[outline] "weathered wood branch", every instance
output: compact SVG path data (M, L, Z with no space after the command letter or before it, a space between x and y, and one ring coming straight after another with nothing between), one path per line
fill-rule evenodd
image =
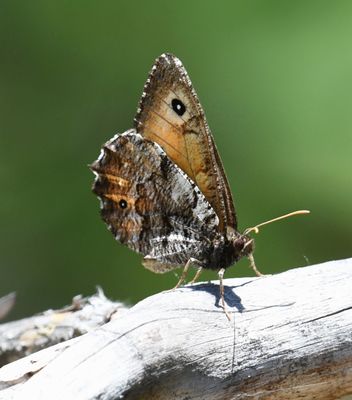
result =
M78 338L51 347L5 366L0 371L0 399L118 399L277 399L335 399L352 392L352 259L291 270L274 276L226 280L225 298L234 321L229 322L219 306L219 287L216 283L200 284L158 294L146 299L107 324Z
M16 321L0 324L0 366L7 364L25 356L33 353L53 345L84 334L102 325L106 324L109 320L127 309L125 305L119 302L113 302L107 299L99 288L97 294L86 298L77 295L73 300L72 304L59 310L49 310L43 313ZM3 303L12 305L14 300L14 293L3 297Z

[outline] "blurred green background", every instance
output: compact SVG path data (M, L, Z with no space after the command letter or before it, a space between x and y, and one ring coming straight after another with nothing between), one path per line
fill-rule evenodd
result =
M100 219L98 201L90 190L93 176L86 165L98 157L100 146L115 133L130 128L147 74L155 58L166 50L175 53L185 64L204 107L233 190L241 229L295 209L306 208L312 211L311 216L299 217L263 228L256 240L256 263L264 273L273 273L295 267L351 256L352 218L351 200L352 96L352 1L185 1L150 1L142 2L77 0L73 1L1 1L0 6L0 188L0 296L14 290L19 294L11 319L66 304L78 293L86 295L93 293L97 284L101 285L108 296L132 303L176 284L175 274L156 275L141 267L140 257L117 243ZM246 259L227 271L227 277L252 275ZM216 279L216 273L205 273L202 279Z

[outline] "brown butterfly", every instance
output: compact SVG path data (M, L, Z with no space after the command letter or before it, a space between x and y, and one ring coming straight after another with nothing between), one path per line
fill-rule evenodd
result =
M225 311L223 280L224 270L246 255L254 271L260 275L254 264L253 253L254 246L252 238L237 231L237 220L230 188L221 161L203 111L188 75L179 59L170 54L163 54L156 61L146 82L135 120L135 128L113 138L104 145L100 157L90 166L96 176L92 191L100 197L102 217L117 240L144 255L143 266L159 274L183 266L184 270L176 288L182 284L190 265L199 266L192 283L196 280L203 268L218 271L222 305Z

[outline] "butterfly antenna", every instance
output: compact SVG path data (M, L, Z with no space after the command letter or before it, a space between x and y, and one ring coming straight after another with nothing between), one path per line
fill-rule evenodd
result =
M309 214L311 212L308 210L298 210L275 218L264 222L257 225L253 227L248 228L244 231L244 235L246 235L254 231L257 235L259 232L259 228L265 225L267 225L271 223L297 215Z

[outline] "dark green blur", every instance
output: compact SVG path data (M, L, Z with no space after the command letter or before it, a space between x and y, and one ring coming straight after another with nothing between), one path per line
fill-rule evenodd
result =
M256 240L256 263L264 273L274 273L294 267L352 256L352 190L351 167L352 133L352 1L185 1L10 1L0 2L0 296L15 290L18 294L18 300L11 319L65 304L77 293L92 294L99 283L110 297L133 303L175 284L176 274L156 275L142 268L139 256L115 242L100 219L98 201L90 191L93 175L86 166L98 156L101 144L114 134L130 128L147 74L156 56L166 51L176 54L185 64L201 100L227 172L235 198L240 230L289 211L304 208L312 210L311 216L297 217L263 228ZM246 259L227 271L227 277L252 275ZM216 273L205 273L202 279L216 279Z

